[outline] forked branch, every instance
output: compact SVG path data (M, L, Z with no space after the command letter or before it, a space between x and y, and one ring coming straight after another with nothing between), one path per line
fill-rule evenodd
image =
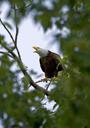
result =
M0 52L1 54L5 54L8 55L8 56L13 58L18 64L18 65L25 77L27 77L28 80L30 85L31 85L36 89L43 92L45 95L49 96L50 95L49 91L46 90L48 89L45 89L34 82L33 80L27 71L21 59L21 58L17 45L17 41L18 31L18 27L16 22L16 30L15 41L11 33L5 25L1 19L0 18L0 22L7 32L12 40L15 46L16 51L17 49L18 57L11 48L6 45L5 45L2 43L0 43L0 45L8 52L1 52L3 51Z

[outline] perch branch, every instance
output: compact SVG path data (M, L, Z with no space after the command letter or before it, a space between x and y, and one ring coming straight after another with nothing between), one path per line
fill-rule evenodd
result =
M30 85L31 85L38 90L42 91L45 95L49 96L51 94L47 91L48 90L41 87L32 80L32 79L26 70L25 67L20 59L12 52L13 57L14 57L18 64L21 70L24 75L25 76L26 76L28 80Z
M38 90L42 91L45 95L49 96L50 94L49 90L48 92L46 88L45 90L42 86L41 88L38 84L36 84L28 73L25 67L22 62L14 52L9 48L2 43L1 44L8 52L9 53L11 54L18 64L18 65L25 77L27 77L28 80L30 85L31 85Z
M50 81L51 80L47 78L43 78L43 79L37 81L34 83L46 82Z

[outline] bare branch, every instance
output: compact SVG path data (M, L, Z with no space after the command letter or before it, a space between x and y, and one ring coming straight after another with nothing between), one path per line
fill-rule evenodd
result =
M16 43L17 45L17 41L18 31L18 26L16 30L15 42L14 39L11 33L6 26L0 18L0 21L2 25L5 29L9 35L13 42L17 51L19 58L20 60L21 58L21 57L18 49Z
M48 90L41 87L33 81L31 81L31 85L38 90L42 91L45 95L49 96L50 94L50 92Z
M26 70L25 67L20 59L11 51L11 52L13 56L17 62L21 70L25 77L27 77L28 80L30 85L31 85L38 90L42 91L45 95L49 96L50 95L49 91L46 90L48 89L43 89L45 88L41 87L33 81L31 77Z
M14 42L17 53L20 60L21 60L21 56L19 50L17 46L17 42L18 36L19 31L17 23L17 19L16 8L14 4L14 8L15 18L15 25L16 29L15 40Z
M19 31L18 27L17 22L16 9L14 5L15 18L15 22L16 26L15 24L16 29L15 42L15 46L17 46L17 40Z
M6 26L1 19L0 17L0 21L2 25L5 29L11 38L14 44L14 39L11 33Z
M31 85L38 90L42 91L45 95L49 96L50 95L49 90L48 92L46 88L45 90L42 86L41 88L38 84L36 84L28 73L25 67L22 62L13 51L2 43L1 44L8 52L9 53L13 56L13 60L14 58L18 64L18 65L25 77L27 77L27 81L28 80L30 85Z

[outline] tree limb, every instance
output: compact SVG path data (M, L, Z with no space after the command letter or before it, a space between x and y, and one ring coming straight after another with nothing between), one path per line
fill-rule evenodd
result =
M38 90L42 91L45 95L49 96L50 95L49 91L46 91L48 90L41 87L32 80L32 79L26 70L25 67L20 59L11 51L11 53L15 59L19 66L21 70L25 77L27 77L28 80L30 84L31 85Z
M14 8L15 18L15 25L16 29L15 40L14 42L15 46L18 56L20 59L21 61L21 56L19 50L17 46L17 42L18 36L19 31L17 23L17 19L16 8L14 4Z
M28 80L30 85L31 85L38 90L43 92L45 95L49 96L50 94L50 93L46 88L45 90L42 86L41 88L38 84L36 84L28 73L25 67L22 62L18 57L12 50L2 43L1 44L8 52L9 53L13 56L13 60L14 58L18 64L18 65L25 77L27 77Z
M18 64L18 65L25 77L27 77L28 80L30 85L31 85L38 90L42 91L45 95L49 96L51 94L46 90L48 89L43 89L45 88L41 87L33 81L33 80L26 70L25 66L24 66L22 61L21 58L17 45L17 39L19 30L18 32L17 20L16 23L16 28L15 41L11 33L5 25L1 19L0 20L0 21L2 25L8 33L11 38L13 42L18 55L18 56L15 54L13 50L6 45L5 46L2 42L1 44L3 47L4 48L8 51L5 53L6 52L2 52L0 53L6 54L14 59L15 59ZM15 14L15 20L16 18L16 10L14 6Z
M13 42L14 42L14 39L11 33L6 26L1 19L0 17L0 21L2 25L8 33Z
M14 48L15 46L14 50L15 48L19 57L20 60L21 58L17 45L17 41L18 33L18 28L16 24L16 30L15 41L11 33L6 26L0 18L0 21L2 25L5 29L9 35L12 40L14 44Z

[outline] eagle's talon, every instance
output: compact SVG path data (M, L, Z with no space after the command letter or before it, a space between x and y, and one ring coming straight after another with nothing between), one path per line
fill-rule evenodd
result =
M37 81L34 83L46 82L46 83L51 80L48 78L44 78L42 79Z

